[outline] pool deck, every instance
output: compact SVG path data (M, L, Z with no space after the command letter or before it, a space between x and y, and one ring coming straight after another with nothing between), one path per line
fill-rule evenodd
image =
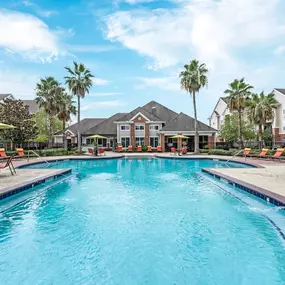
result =
M236 157L231 161L251 164L258 168L226 168L204 169L204 171L218 178L223 178L229 181L255 191L278 201L282 204L285 204L285 162L274 161L269 159L265 159L251 158L245 159L241 157ZM29 185L30 185L38 181L45 181L45 179L60 175L62 174L58 172L63 172L67 169L25 169L17 168L17 175L11 176L9 171L0 172L0 200L4 193L9 193L15 189ZM76 159L94 160L101 159L120 158L125 157L129 158L144 157L173 158L171 159L215 159L227 161L232 158L227 156L194 155L190 154L183 156L174 156L167 153L121 153L107 152L105 156L100 156L96 157L87 155L74 156L46 157L49 162L61 160ZM16 160L13 162L16 168L29 164L35 164L43 162L43 159L35 158L28 162L26 159Z

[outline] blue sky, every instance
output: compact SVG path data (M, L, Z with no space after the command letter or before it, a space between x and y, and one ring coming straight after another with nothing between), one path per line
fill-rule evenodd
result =
M64 66L71 66L73 60L84 63L96 77L93 88L82 102L82 117L107 117L117 112L127 112L154 99L178 112L184 112L193 116L192 101L189 95L180 90L178 74L191 59L197 59L207 64L210 70L208 87L198 94L198 118L206 122L217 100L233 79L245 77L248 82L255 86L257 92L264 90L269 93L274 87L285 88L285 0L163 0L157 1L153 0L33 0L29 1L15 0L0 0L0 93L13 93L17 98L30 99L35 98L34 87L40 77L53 76L63 83L63 78L66 74Z

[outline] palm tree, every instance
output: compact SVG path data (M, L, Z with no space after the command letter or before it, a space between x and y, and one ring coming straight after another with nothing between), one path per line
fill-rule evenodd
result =
M50 77L41 78L39 82L37 83L35 91L36 91L36 99L35 99L40 108L44 108L45 111L48 116L49 122L49 147L53 146L52 145L52 141L54 129L54 119L58 111L57 99L57 95L59 91L60 87L61 88L59 83L55 78L50 76Z
M62 88L62 92L57 95L59 95L58 100L58 112L57 116L63 123L62 128L63 126L63 139L64 149L67 149L67 141L65 132L66 126L66 122L67 122L71 119L71 115L76 115L76 108L74 105L75 102L72 100L73 96L68 94Z
M262 142L262 137L265 123L268 121L273 121L274 117L274 111L278 106L279 104L275 97L274 93L270 93L266 96L263 91L259 94L252 94L252 97L248 100L246 101L246 105L248 109L248 116L250 121L258 126L258 132L259 142Z
M184 69L180 74L181 81L180 82L181 88L191 95L192 95L193 101L194 112L195 124L194 129L195 127L195 148L194 152L199 154L199 135L197 125L197 120L196 97L196 93L198 93L199 92L201 88L205 87L207 85L208 81L207 75L208 71L206 64L202 63L201 65L198 60L192 60L189 64L184 66Z
M239 126L239 140L241 141L243 140L242 119L242 114L245 108L245 103L247 99L250 95L251 94L250 92L253 87L245 82L244 78L240 79L242 80L235 79L232 83L229 84L229 88L224 91L224 93L228 95L228 107L230 111L231 112L236 111L238 112Z
M85 97L86 93L89 93L89 90L92 86L93 81L92 78L94 77L90 72L89 70L85 68L84 64L80 63L73 62L74 66L74 69L68 68L70 67L65 67L69 74L69 76L66 76L65 79L69 89L75 97L76 96L77 96L78 104L77 110L78 120L78 139L77 137L78 145L78 150L80 153L81 149L81 141L80 120L80 99Z

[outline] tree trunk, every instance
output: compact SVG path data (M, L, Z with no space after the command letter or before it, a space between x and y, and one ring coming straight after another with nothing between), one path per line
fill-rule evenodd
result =
M263 128L261 124L259 124L258 136L259 142L259 148L261 149L263 146L262 138Z
M78 151L80 154L81 150L81 139L80 124L80 95L78 95L78 128L77 137Z
M54 117L50 116L50 120L49 131L49 140L48 147L51 148L52 148L53 136L53 118Z
M67 139L65 131L66 125L66 123L64 119L63 122L63 145L65 150L67 150Z
M240 147L243 147L243 139L242 124L242 113L241 109L238 110L239 126L239 133Z
M199 135L197 125L197 117L196 100L196 95L194 91L193 93L193 100L194 116L195 122L194 122L195 138L195 144L194 153L198 154L199 152L200 154L199 145Z

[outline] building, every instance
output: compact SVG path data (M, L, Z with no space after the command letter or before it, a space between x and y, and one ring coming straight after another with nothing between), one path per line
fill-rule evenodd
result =
M195 134L194 127L194 119L186 114L180 113L179 114L168 108L154 101L152 101L141 107L139 107L128 113L118 113L106 119L85 119L81 121L81 137L83 146L91 145L92 141L87 137L96 134L108 137L97 142L100 147L111 148L121 144L125 149L129 146L135 147L139 145L146 145L155 148L160 144L164 152L171 146L180 147L182 143L171 138L173 135L181 134L189 137L189 139L183 143L187 144L188 150L193 152L194 148L194 138ZM200 138L200 147L207 145L213 147L216 131L217 130L199 121L198 127ZM77 143L77 131L78 125L74 124L66 129L66 134L71 141ZM62 143L64 134L60 132L55 135L55 142Z
M276 110L275 109L275 114L273 122L269 122L264 128L272 128L272 132L274 140L277 144L281 144L285 143L285 89L274 88L273 92L276 99L280 104ZM220 97L209 119L209 126L215 129L219 132L221 130L221 126L223 125L225 120L225 116L231 114L228 108L228 97ZM217 142L220 141L217 133L216 140Z
M273 93L274 93L276 99L280 104L276 110L275 113L275 117L272 125L272 129L273 135L275 142L280 143L285 143L285 89L274 88Z

